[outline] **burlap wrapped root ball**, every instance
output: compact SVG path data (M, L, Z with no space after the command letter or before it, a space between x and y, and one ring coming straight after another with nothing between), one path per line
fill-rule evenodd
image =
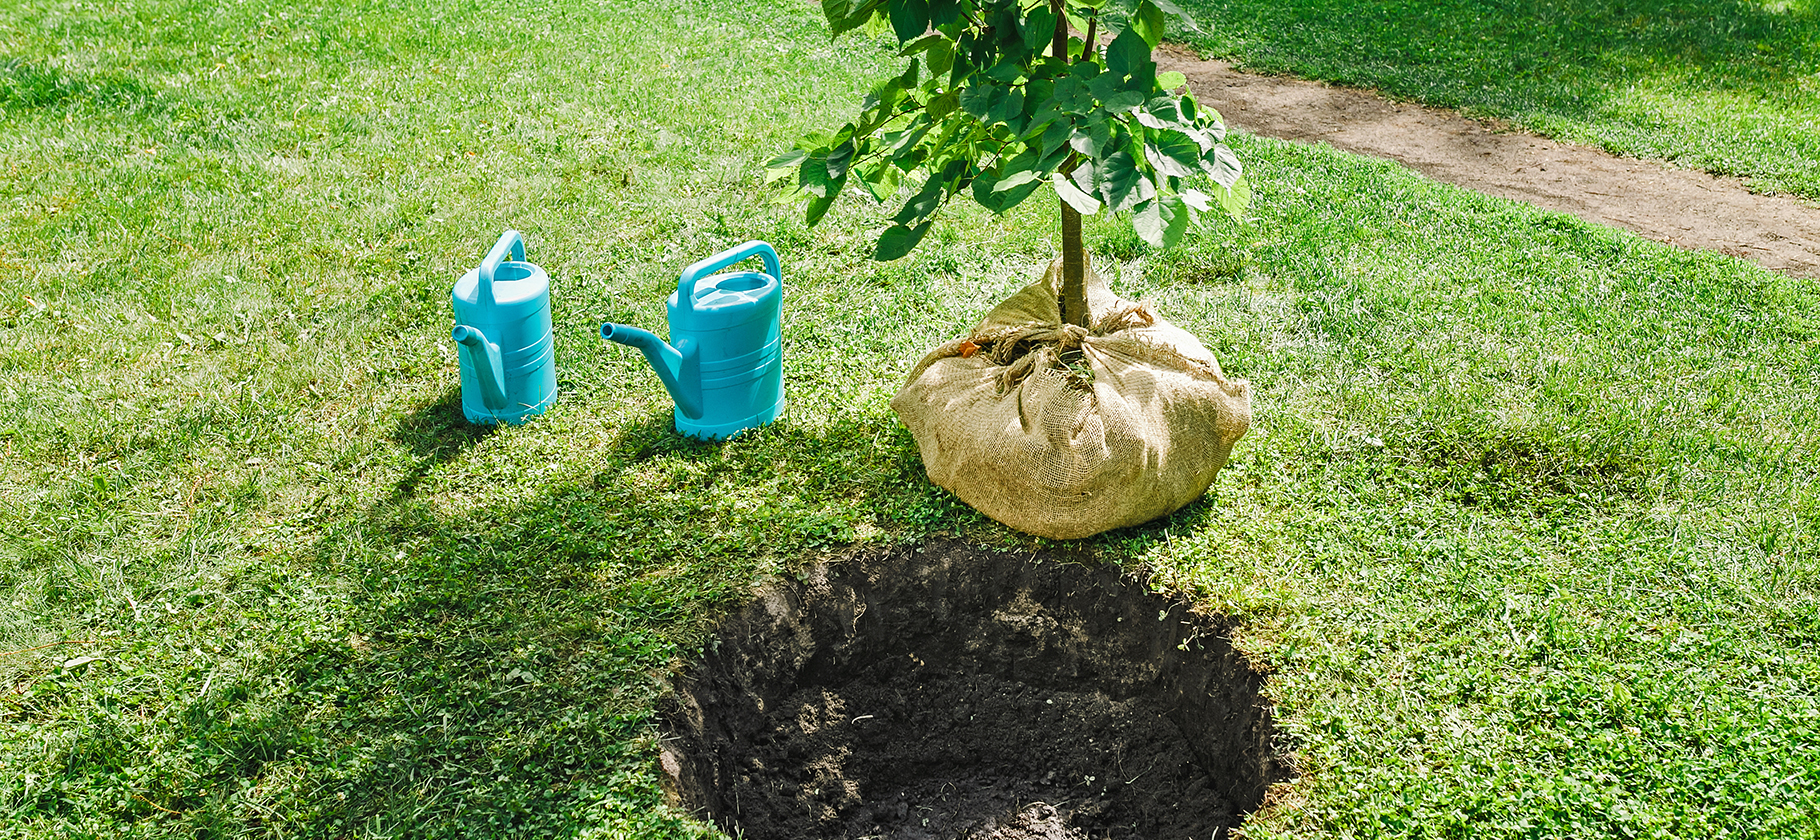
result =
M1143 305L1119 299L1090 268L1086 284L1092 328L1063 325L1057 299L1061 267L1058 259L1039 280L998 305L967 337L938 346L917 365L891 404L916 439L930 480L997 521L1042 538L1072 539L1144 522L1174 512L1205 493L1252 419L1247 381L1226 377L1212 354L1194 336L1158 318Z

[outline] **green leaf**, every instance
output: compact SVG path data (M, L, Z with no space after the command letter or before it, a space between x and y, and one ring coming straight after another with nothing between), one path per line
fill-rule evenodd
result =
M1155 97L1145 104L1144 110L1162 125L1153 127L1165 127L1189 133L1191 129L1198 130L1196 122L1191 115L1183 112L1186 97L1165 94Z
M1042 135L1041 144L1045 154L1069 142L1076 131L1071 120L1065 119L1057 119L1049 125Z
M796 173L801 163L806 157L806 153L799 148L770 159L765 165L767 183L775 182Z
M1241 177L1230 188L1223 186L1216 185L1215 196L1227 214L1234 219L1243 219L1251 197L1250 185Z
M941 44L949 43L948 37L938 32L929 32L903 44L899 51L900 55L907 56L930 50Z
M829 175L826 156L818 157L811 156L803 160L798 171L799 186L806 192L816 197L825 198L837 191L834 187L834 179Z
M1143 66L1150 63L1150 44L1141 36L1129 28L1116 37L1106 49L1107 71L1123 79L1131 76L1140 71Z
M1052 171L1061 167L1073 150L1067 147L1060 147L1043 155L1038 161L1034 168L1040 171Z
M870 93L861 102L862 112L889 111L901 100L905 89L903 76L893 76L885 79L874 85ZM914 72L917 63L913 57L909 72Z
M807 206L805 214L805 220L808 225L814 226L821 220L839 195L839 189L833 189L825 196L812 199Z
M855 143L851 140L847 140L829 152L826 162L826 171L829 178L838 181L843 180L846 176L849 164L855 154Z
M1072 208L1083 216L1096 214L1101 205L1097 199L1082 190L1068 177L1059 172L1053 174L1050 179L1059 197Z
M978 175L974 176L974 200L988 209L992 206L992 202L996 202L996 198L992 198L992 188L999 184L999 173L990 169L981 169Z
M1057 16L1048 5L1035 7L1019 24L1026 49L1034 53L1043 51L1045 45L1052 41L1057 20Z
M1081 190L1092 196L1098 197L1103 194L1103 183L1100 175L1102 168L1098 162L1091 160L1082 161L1069 175L1070 180Z
M892 158L900 158L909 150L915 147L933 127L934 123L926 117L920 117L909 126L899 131L889 132L881 136L880 141Z
M878 14L879 10L884 4L884 0L837 0L831 5L825 2L822 9L830 24L831 36L837 37L844 33L864 26Z
M943 119L955 111L959 104L959 93L954 90L950 90L930 100L925 110L929 118L935 120Z
M1131 216L1132 227L1145 242L1153 247L1161 248L1165 223L1161 216L1158 202L1153 200L1139 205Z
M1187 226L1188 218L1187 210L1176 196L1159 196L1138 206L1132 214L1132 227L1146 243L1157 248L1167 248L1179 241Z
M1160 88L1173 91L1186 85L1187 81L1186 76L1178 71L1167 71L1157 75L1157 83Z
M992 203L985 205L995 213L1003 213L1021 203L1043 185L1044 181L1039 178L1009 190L992 194Z
M1157 199L1160 203L1160 210L1166 221L1162 248L1169 248L1177 244L1187 229L1191 214L1179 197L1166 193Z
M1188 177L1199 168L1202 158L1202 149L1192 138L1180 132L1164 130L1155 132L1145 147L1146 158L1156 170L1172 177Z
M824 0L820 4L822 13L830 26L837 26L851 15L854 0Z
M1001 168L1009 173L1003 180L999 180L999 175L991 170L982 171L973 182L973 195L977 203L995 213L1002 213L1020 203L1041 184L1041 179L1030 169L1033 157L1026 152L1011 160L1002 162Z
M1213 150L1205 154L1200 161L1200 167L1221 187L1231 189L1242 176L1242 167L1236 156L1224 145L1216 145Z
M879 239L872 258L878 261L891 261L902 257L911 252L926 234L933 224L933 220L928 220L914 227L910 227L903 224L895 224L885 230Z
M927 218L939 208L944 196L945 181L938 176L932 176L924 184L921 190L904 204L898 213L893 217L893 221L901 225Z
M1076 151L1090 158L1100 158L1111 138L1111 126L1104 118L1089 122L1087 131L1083 132L1077 129L1070 139L1070 145Z
M907 43L923 35L929 28L931 22L929 0L889 0L889 17L894 33L900 43Z
M937 77L950 71L953 65L954 53L953 41L943 38L928 48L925 58L931 78Z
M1103 100L1101 104L1104 109L1117 113L1132 110L1143 104L1144 98L1142 94L1131 90L1122 90Z
M992 194L999 178L999 174L993 168L987 168L981 170L974 178L971 185L972 193L975 201L986 207L994 201Z
M959 99L959 106L965 112L985 121L991 112L996 101L1003 98L1005 89L997 85L985 84L975 84L962 89Z
M1024 76L1023 67L1016 61L1008 58L987 69L982 75L1008 85L1015 83Z
M1023 86L1025 97L1024 104L1026 131L1020 136L1028 138L1038 134L1061 115L1060 111L1054 107L1054 83L1048 79L1033 78Z
M1206 125L1208 130L1216 140L1223 140L1226 134L1226 125L1221 114L1216 109L1208 108L1203 116L1199 121ZM1184 113L1193 118L1189 111L1191 106L1184 105ZM1185 103L1193 102L1190 97L1183 97Z
M1166 23L1163 11L1152 0L1143 0L1131 17L1129 31L1135 31L1152 49L1160 44L1165 33Z
M1037 171L1027 169L1009 174L996 182L990 192L1004 192L1034 181L1041 180L1041 176Z
M1088 114L1093 108L1094 99L1087 84L1071 76L1060 80L1056 84L1051 99L1055 108L1063 112L1075 114Z
M888 161L881 161L862 174L862 182L875 200L882 202L887 201L895 195L900 185L900 170Z
M1177 19L1189 30L1196 32L1202 31L1194 19L1172 0L1148 0L1155 4L1160 10L1168 16Z
M1022 114L1024 103L1024 94L1021 90L1011 89L994 99L987 115L987 122L1004 122L1009 124Z
M1151 186L1148 180L1138 168L1132 156L1127 151L1119 151L1106 158L1100 170L1101 179L1101 197L1114 212L1130 209L1145 198L1144 187Z
M1109 72L1093 77L1087 84L1087 88L1094 98L1102 101L1110 98L1122 92L1125 87L1124 83L1127 77L1114 73Z
M931 0L930 7L931 25L938 28L947 26L961 19L962 4L956 0Z

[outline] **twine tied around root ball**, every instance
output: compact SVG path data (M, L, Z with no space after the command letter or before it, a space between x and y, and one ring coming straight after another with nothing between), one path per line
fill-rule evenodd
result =
M1064 369L1069 387L1085 390L1092 386L1092 369L1082 361L1083 344L1090 337L1102 337L1133 328L1154 326L1156 319L1146 303L1138 302L1122 306L1094 320L1090 329L1071 324L1031 323L1013 327L989 327L983 323L971 336L955 345L954 353L968 359L982 352L993 364L1003 366L998 382L1000 394L1009 392L1035 371L1056 368Z

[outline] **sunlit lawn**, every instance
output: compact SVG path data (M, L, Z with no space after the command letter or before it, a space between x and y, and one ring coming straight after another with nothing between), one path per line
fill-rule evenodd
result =
M761 164L803 132L836 124L891 58L864 37L829 43L814 9L796 1L230 5L148 1L125 5L11 2L0 27L0 606L0 837L690 837L709 830L660 806L649 712L668 664L703 643L706 625L755 583L848 548L948 533L997 548L1033 545L931 487L888 401L913 361L1035 275L1055 250L1046 199L1001 220L961 207L914 256L882 266L865 258L890 210L845 200L812 232L763 180ZM1178 251L1152 254L1115 220L1094 219L1088 237L1122 294L1147 298L1253 383L1257 420L1211 495L1171 518L1079 545L1236 617L1241 646L1275 671L1269 690L1303 776L1250 824L1250 836L1794 837L1820 834L1820 563L1814 418L1820 301L1811 284L1426 181L1396 166L1320 149L1238 138L1257 193L1252 221L1206 228ZM772 241L784 257L788 420L723 446L685 442L669 428L669 399L638 355L593 336L601 319L663 331L663 300L683 264L750 237ZM508 226L552 276L562 397L549 413L521 427L481 430L460 421L447 291Z

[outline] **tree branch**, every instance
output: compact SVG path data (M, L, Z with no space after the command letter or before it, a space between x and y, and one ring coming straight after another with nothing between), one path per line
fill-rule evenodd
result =
M1090 321L1085 292L1086 257L1081 233L1082 215L1058 195L1061 214L1062 287L1059 291L1058 303L1063 322L1086 328ZM1063 0L1051 0L1051 8L1058 15L1052 45L1052 56L1065 62L1069 59L1067 47L1067 27Z

